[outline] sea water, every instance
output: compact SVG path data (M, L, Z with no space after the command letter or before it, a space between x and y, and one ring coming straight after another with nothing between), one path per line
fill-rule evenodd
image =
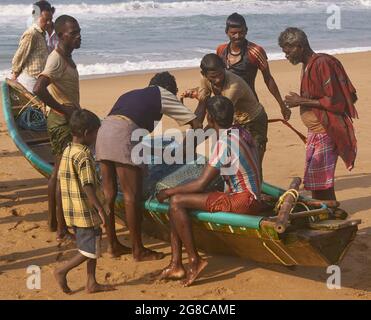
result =
M367 51L371 50L371 0L348 0L334 1L312 0L288 0L284 1L272 0L191 0L185 1L173 0L140 1L116 0L56 0L51 2L56 8L55 17L66 13L78 19L82 30L82 44L80 49L74 52L74 58L78 65L78 69L81 76L103 75L139 71L173 68L197 67L203 55L215 51L216 47L227 40L224 30L226 17L234 12L243 13L249 28L248 39L263 46L266 50L270 59L282 59L283 55L277 43L278 34L287 27L292 26L304 29L308 36L312 47L317 51L332 53ZM31 0L0 0L0 79L7 75L11 68L11 60L17 48L20 37L30 23ZM336 22L338 28L333 29L332 16L341 19Z

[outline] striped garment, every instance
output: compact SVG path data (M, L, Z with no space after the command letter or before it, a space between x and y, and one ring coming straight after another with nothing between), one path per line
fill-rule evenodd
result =
M304 186L306 190L323 190L331 188L334 186L334 181L335 171L338 155L336 151L336 147L332 139L325 133L314 133L309 131L307 136L306 155L306 162L304 178Z
M97 227L102 223L98 212L90 206L87 196L83 188L86 185L91 184L98 190L98 179L95 168L95 163L88 147L77 143L72 143L65 148L62 156L58 173L61 189L62 203L63 211L67 226L72 226L84 228Z
M246 40L245 39L245 43L242 47L241 53L241 57L240 61L233 64L229 64L230 47L230 43L227 43L219 45L216 51L217 55L221 57L227 69L237 75L244 79L250 87L257 98L255 87L255 81L257 74L258 69L264 72L268 67L268 60L267 55L264 49L260 46L250 41Z
M248 191L253 194L255 199L260 201L261 189L260 164L258 152L254 141L250 133L240 126L236 125L225 131L220 135L219 139L215 145L209 160L209 165L220 170L221 175L225 182L225 192L230 193L239 193Z

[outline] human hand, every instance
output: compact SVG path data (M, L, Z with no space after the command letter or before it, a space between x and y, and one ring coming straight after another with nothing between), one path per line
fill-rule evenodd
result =
M281 113L285 121L288 121L290 119L292 111L291 113L291 111L288 107L284 106L282 106L281 109Z
M11 75L11 80L15 80L13 81L17 80L18 76L16 73L12 72Z
M187 89L186 91L182 93L180 97L182 98L180 99L189 98L193 99L197 99L199 98L198 95L198 88L190 88L192 89Z
M300 105L301 104L303 100L301 96L293 92L290 92L289 95L285 96L285 100L284 103L290 108L296 107Z
M156 195L156 199L157 197L158 202L163 203L165 199L168 199L169 198L169 194L168 196L167 191L169 189L164 189L160 190Z

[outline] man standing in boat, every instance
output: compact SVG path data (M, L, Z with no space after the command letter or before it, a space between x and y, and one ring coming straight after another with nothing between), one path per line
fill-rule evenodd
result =
M26 30L22 36L17 50L12 61L12 79L16 80L24 86L31 93L36 82L37 78L44 68L49 54L47 44L45 38L45 32L52 23L53 13L54 12L49 2L45 1L39 1L33 4L33 13L32 11L33 24L30 28Z
M162 271L161 278L176 279L186 278L184 282L185 287L191 285L206 266L208 262L200 257L195 247L192 231L191 219L186 210L195 209L213 212L230 212L242 214L257 214L261 209L261 191L260 164L258 152L254 140L249 132L239 125L233 125L234 111L233 103L228 98L221 96L216 96L206 100L208 127L215 130L218 140L215 144L208 163L200 177L194 180L176 187L161 190L156 197L160 203L170 197L170 209L169 214L171 230L171 240L172 256L170 264ZM225 182L225 192L214 192L204 193L205 189L218 175L222 175ZM183 243L189 258L189 269L186 273L182 263L182 245Z
M63 240L69 234L64 220L61 201L59 184L57 184L57 175L61 156L65 148L71 141L72 137L68 121L74 110L80 108L79 79L79 75L75 64L72 58L72 53L74 49L80 48L81 42L80 27L76 19L67 15L62 15L55 20L55 30L59 39L58 47L49 55L45 68L39 77L33 91L44 102L51 108L47 121L48 132L50 136L52 151L55 156L55 163L53 172L49 180L48 189L49 213L49 225L52 230L55 229L55 217L57 217L57 240Z
M338 155L342 158L348 170L352 170L356 158L357 146L353 125L351 119L358 117L354 104L357 100L356 91L346 73L340 61L331 55L315 53L310 46L306 34L298 28L288 28L279 35L279 44L289 61L294 65L303 63L300 94L291 92L285 98L285 103L291 108L300 107L300 113L303 123L308 129L306 152L306 164L304 178L304 188L312 191L312 198L323 200L335 200L334 181L335 171Z
M291 110L285 106L276 83L270 71L268 60L265 50L260 46L246 39L248 28L245 20L243 16L237 13L234 13L227 18L225 31L230 41L229 43L222 44L217 48L216 53L223 59L226 69L243 78L250 87L258 100L259 100L255 89L255 81L258 69L260 70L263 76L265 84L270 92L279 104L282 115L285 120L290 120Z

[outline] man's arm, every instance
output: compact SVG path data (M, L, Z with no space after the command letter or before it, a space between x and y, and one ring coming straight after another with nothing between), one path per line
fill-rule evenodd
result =
M292 108L300 106L307 107L311 107L320 109L324 109L321 104L319 100L315 99L310 99L302 97L294 92L290 92L290 94L285 97L285 103L290 107L288 108Z
M47 89L47 88L51 82L49 78L45 76L41 75L37 80L37 81L33 89L33 92L47 105L51 108L58 112L63 114L68 118L70 117L75 109L74 107L70 107L70 106L67 107L59 103L52 97Z
M203 192L209 183L219 174L219 170L209 165L207 165L203 171L200 177L194 180L182 185L173 188L163 189L157 195L158 202L162 202L166 199L176 194L195 193L199 193Z
M103 206L100 202L97 196L96 197L96 192L94 186L91 184L87 184L83 186L84 191L86 194L89 202L91 206L95 208L100 216L105 227L107 220L107 216L103 208Z
M199 100L198 104L195 111L195 115L197 116L197 119L199 123L203 124L206 114L206 105L205 100Z
M266 67L262 72L265 83L267 87L270 92L275 98L279 105L281 110L281 114L287 122L290 118L291 114L291 109L287 108L282 98L277 85L271 73L268 64Z
M23 36L19 44L19 46L13 58L12 63L12 71L13 77L12 75L13 80L16 80L22 71L24 66L25 61L26 61L30 54L32 46L32 35L30 34L26 34L28 35Z

